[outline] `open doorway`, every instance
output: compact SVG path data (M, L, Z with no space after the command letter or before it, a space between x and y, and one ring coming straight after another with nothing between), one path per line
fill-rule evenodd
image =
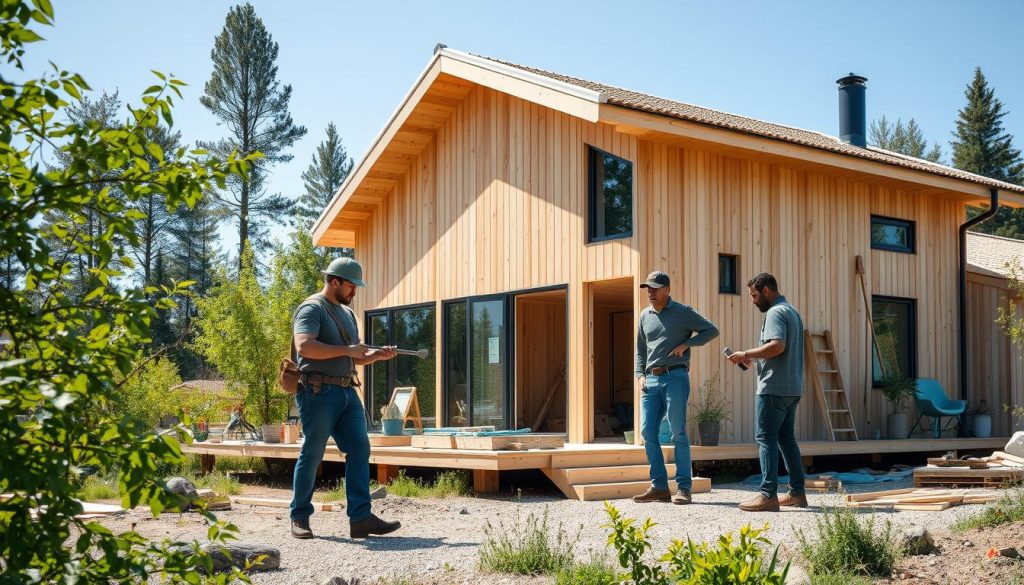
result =
M550 432L561 433L566 431L566 402L567 328L567 293L565 289L515 294L514 318L515 326L515 400L516 428L529 428L535 432Z
M634 411L634 386L633 379L635 330L634 325L634 294L632 277L590 283L593 331L592 340L593 370L594 442L621 442L625 431L633 429Z

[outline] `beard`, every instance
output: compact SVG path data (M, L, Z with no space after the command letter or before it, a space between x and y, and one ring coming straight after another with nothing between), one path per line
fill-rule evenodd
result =
M760 312L765 313L770 309L771 305L767 300L761 300L754 305L759 309Z
M336 297L339 303L346 306L350 305L355 295L355 290L351 294L346 297L339 294L338 297Z

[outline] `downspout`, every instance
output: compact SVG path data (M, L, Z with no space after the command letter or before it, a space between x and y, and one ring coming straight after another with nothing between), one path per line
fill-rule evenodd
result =
M960 399L966 400L968 383L967 352L967 301L966 297L967 287L967 277L966 236L968 229L989 219L997 213L999 204L998 188L990 188L990 195L991 200L989 209L983 213L961 225L959 229L959 352L960 374ZM959 428L964 429L963 424Z

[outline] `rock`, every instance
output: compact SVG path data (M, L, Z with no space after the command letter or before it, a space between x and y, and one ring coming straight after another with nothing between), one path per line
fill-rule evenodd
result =
M194 484L186 478L180 477L171 477L166 480L167 490L175 495L179 496L181 504L178 508L181 511L186 511L191 507L191 503L199 498L198 492Z
M1017 549L1013 547L1005 548L997 550L999 556L1013 559L1020 558L1020 553Z
M387 495L387 490L385 486L379 486L370 493L370 500L384 499Z
M974 543L969 540L965 540L962 542L962 546L965 547L972 547Z
M462 515L467 515L470 513L467 508L463 507L459 510L459 514Z
M1003 451L1011 455L1019 457L1024 457L1024 432L1020 431L1016 431L1012 436L1005 446Z
M362 585L362 581L357 578L351 578L347 579L340 577L336 576L325 580L320 585Z
M221 545L212 543L203 544L203 550L210 554L213 561L214 571L219 572L228 570L232 567L244 568L249 561L255 561L258 556L266 556L260 562L252 567L250 571L266 571L280 568L280 553L279 549L256 544L233 542Z
M903 528L900 538L900 545L905 554L912 556L919 555L926 555L937 551L931 534L922 526L915 524L911 524Z
M811 585L811 581L808 575L798 564L791 563L785 581L785 585Z
M428 571L432 571L438 569L439 565L435 562L429 562L424 568Z

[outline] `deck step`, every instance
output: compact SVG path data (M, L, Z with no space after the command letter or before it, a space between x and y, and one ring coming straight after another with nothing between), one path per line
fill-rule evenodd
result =
M636 465L568 468L564 470L568 481L573 485L583 484L616 482L639 481L649 479L650 468L647 464ZM669 478L674 476L675 464L665 464Z
M602 483L581 484L573 486L580 500L587 501L628 498L643 493L650 485L650 480L640 480L638 481L612 482ZM706 493L711 491L711 482L709 478L693 477L692 493Z

